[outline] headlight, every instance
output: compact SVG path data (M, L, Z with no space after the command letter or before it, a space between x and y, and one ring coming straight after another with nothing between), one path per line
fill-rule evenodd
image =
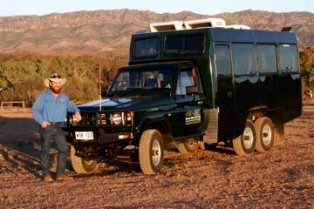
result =
M117 125L121 124L122 118L120 114L119 113L115 113L112 117L112 119L113 123Z

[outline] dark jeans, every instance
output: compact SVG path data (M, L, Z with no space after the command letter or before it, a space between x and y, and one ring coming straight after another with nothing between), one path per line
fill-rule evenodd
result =
M66 166L67 156L68 156L69 148L67 144L66 139L62 130L60 126L48 126L45 128L40 128L41 146L41 166L42 168L43 176L50 174L50 150L52 143L53 140L59 153L58 154L58 161L57 176L60 175L64 174Z

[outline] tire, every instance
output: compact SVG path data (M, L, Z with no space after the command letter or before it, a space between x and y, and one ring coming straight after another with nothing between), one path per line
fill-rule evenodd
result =
M72 166L75 172L79 174L82 174L89 173L95 170L97 166L97 160L85 160L82 158L75 155L75 149L72 145L71 148L71 160Z
M178 149L180 153L185 154L190 154L196 152L198 150L199 146L197 142L193 140L194 141L183 142L185 143L179 143L177 147L177 149Z
M256 144L256 133L254 125L252 121L248 120L247 119L246 124L243 132L244 133L232 141L234 149L237 155L242 156L248 156L252 154L255 150Z
M262 118L258 118L254 123L254 124L256 131L256 150L259 152L264 152L269 150L273 147L274 141L274 127L272 121L267 117L260 117Z
M139 161L140 167L143 173L146 174L155 174L161 171L162 167L163 167L164 153L164 149L162 137L159 131L158 131L154 129L149 129L151 130L145 130L140 139L139 148Z

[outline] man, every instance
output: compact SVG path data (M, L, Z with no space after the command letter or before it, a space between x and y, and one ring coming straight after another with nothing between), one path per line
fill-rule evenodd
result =
M45 79L44 83L49 89L38 96L32 108L34 120L40 124L40 129L39 129L41 140L41 164L43 176L43 180L49 182L53 181L50 172L50 151L51 145L53 140L56 145L58 152L58 166L56 174L56 180L69 180L73 177L66 176L65 173L66 163L69 150L64 134L60 126L65 120L67 112L73 112L75 117L79 122L81 120L81 116L78 108L70 101L69 97L61 92L61 86L66 83L66 78L61 78L57 73L53 73L48 79Z

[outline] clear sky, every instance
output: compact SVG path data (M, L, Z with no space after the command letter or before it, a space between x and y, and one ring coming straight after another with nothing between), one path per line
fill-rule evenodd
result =
M168 12L171 13L177 13L183 11L190 11L198 14L207 15L213 15L228 12L236 12L250 9L281 13L282 12L305 11L314 13L314 0L0 0L0 16L32 15L44 15L57 12L58 13L62 13L86 10L86 11L103 10L128 9L146 10L153 11L160 14Z

